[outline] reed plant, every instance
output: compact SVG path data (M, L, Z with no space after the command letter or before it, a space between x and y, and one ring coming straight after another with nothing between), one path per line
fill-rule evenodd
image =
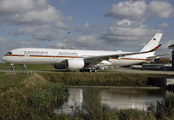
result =
M43 73L38 73L46 79L50 81L55 83L60 82L70 85L79 86L77 85L86 86L147 86L148 80L148 75L146 74L128 74L110 73L57 73L45 73L41 72Z
M60 83L55 84L48 81L38 74L36 73L28 75L26 74L21 74L19 73L15 75L7 75L3 73L0 73L3 77L0 80L1 85L0 90L0 119L4 120L9 119L13 120L14 119L56 119L56 115L51 111L54 107L54 103L55 99L56 101L64 98L68 93L68 88L64 84Z
M56 84L51 86L47 88L42 91L37 92L32 94L29 96L28 95L27 102L27 107L34 109L36 113L37 112L38 113L37 116L41 116L45 117L47 115L51 117L55 117L53 116L55 115L53 111L55 101L56 102L58 102L58 100L62 99L68 95L68 90L66 85L59 83Z
M156 120L156 118L153 114L149 113L149 114L145 111L137 109L123 109L119 110L113 111L109 113L109 119L112 120Z
M57 101L59 99L64 97L65 95L66 97L68 93L68 89L66 85L65 87L65 85L61 83L57 83L57 84L51 86L47 88L42 91L37 92L30 95L27 99L27 106L32 107L38 109L42 108L43 106L48 105L45 107L50 106L51 103L49 102L53 101L54 103L55 99Z
M153 113L156 117L158 119L168 120L169 119L173 120L174 118L174 94L173 94L169 96L168 96L162 101L161 102L157 101L157 106L155 110L153 105L152 107L152 105L148 107L148 112L149 112Z

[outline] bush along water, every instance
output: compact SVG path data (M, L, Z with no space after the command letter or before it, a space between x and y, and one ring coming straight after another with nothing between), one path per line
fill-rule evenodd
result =
M44 89L44 90L36 92L31 94L26 98L24 97L19 100L17 100L10 102L10 101L3 104L0 111L0 120L11 119L11 120L16 119L38 119L56 119L56 115L53 113L54 103L61 99L62 99L68 95L68 89L66 85L61 83L57 83L57 84L51 86Z
M157 101L157 105L156 110L152 105L148 107L148 111L149 113L153 113L157 119L170 120L170 119L173 120L174 118L174 94L171 95L167 97L163 99L165 100L161 101L162 102Z
M60 99L68 95L68 91L67 87L63 84L61 83L57 83L59 84L56 84L50 87L45 89L45 90L31 94L27 99L27 106L35 109L38 111L42 114L46 114L51 111L54 107L54 102L56 102Z
M78 85L85 86L147 86L148 80L148 75L146 74L128 74L110 73L75 73L59 73L57 76L57 73L38 73L43 77L51 82L55 83L59 82L64 83L69 85L78 86Z

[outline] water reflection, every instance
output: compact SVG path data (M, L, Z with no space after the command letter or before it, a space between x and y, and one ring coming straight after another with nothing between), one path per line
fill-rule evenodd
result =
M115 89L110 88L109 89L105 89L101 90L102 98L102 103L105 103L109 105L111 109L115 108L118 109L135 108L137 108L143 110L147 110L147 108L150 104L155 105L157 100L160 101L163 99L164 95L164 90L160 89L151 89L133 88L113 88Z
M163 100L163 99L166 94L166 90L160 89L139 88L126 88L118 87L116 88L98 88L99 95L101 96L101 101L102 103L106 103L111 109L122 109L131 108L135 108L143 110L147 110L147 107L151 104L155 106L156 106L156 102L157 100L159 101ZM72 112L75 101L79 104L78 105L82 104L84 99L83 90L86 88L69 88L69 93L70 93L69 97L65 100L59 103L57 103L57 107L54 110L55 113L64 113L72 115L73 112Z

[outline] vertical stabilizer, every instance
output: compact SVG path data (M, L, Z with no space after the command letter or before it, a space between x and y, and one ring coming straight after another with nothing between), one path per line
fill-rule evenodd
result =
M142 50L139 52L143 52L148 51L154 48L159 45L159 43L163 34L161 33L157 33L148 43L148 44L144 46Z

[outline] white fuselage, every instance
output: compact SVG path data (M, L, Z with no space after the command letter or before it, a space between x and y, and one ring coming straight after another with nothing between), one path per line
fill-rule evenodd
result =
M20 49L15 49L9 52L9 53L11 52L13 54L7 54L1 59L4 61L8 63L23 64L45 64L58 65L63 61L69 59L83 59L87 57L98 56L105 55L120 54L129 53L131 52L113 51L107 51L83 50L65 49L54 49L36 48L18 48ZM152 56L152 53L144 53L146 54L131 55L123 57L119 57L118 59L112 58L111 57L108 61L104 60L96 65L99 67L104 66L123 66L135 64L147 61L146 57Z

